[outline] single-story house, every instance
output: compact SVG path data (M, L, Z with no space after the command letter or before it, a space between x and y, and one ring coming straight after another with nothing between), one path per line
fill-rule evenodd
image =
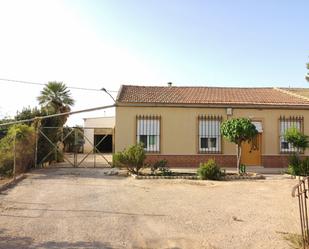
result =
M170 84L167 86L143 86L123 85L120 90L116 102L115 139L115 152L120 151L129 146L140 142L144 143L148 162L164 159L168 161L168 165L172 167L195 167L213 157L223 167L236 167L236 146L223 138L220 132L220 124L225 120L237 117L246 117L251 119L259 133L253 141L243 145L242 163L248 166L261 166L270 168L277 167L287 167L289 154L296 150L290 144L286 142L283 135L287 128L294 126L309 136L309 97L303 94L302 89L277 88L242 88L220 87L177 87ZM306 150L303 155L309 156L309 150Z
M84 153L93 152L95 145L96 147L96 152L105 153L110 153L114 152L114 139L115 117L93 117L91 118L84 118L84 125L83 129L84 131Z

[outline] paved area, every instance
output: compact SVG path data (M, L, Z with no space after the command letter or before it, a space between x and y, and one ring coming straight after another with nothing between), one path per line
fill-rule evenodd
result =
M75 154L76 158L74 158L74 154L72 153L65 153L64 156L64 162L62 163L55 163L50 166L55 168L59 167L62 168L67 167L69 168L74 167L74 164L81 168L100 168L109 167L112 162L112 154L98 153L95 154L91 153L87 153Z
M53 168L32 171L28 178L24 180L14 187L0 194L0 248L6 249L77 248L212 248L278 248L282 249L289 248L288 243L283 238L282 233L299 233L299 226L297 201L291 197L291 190L298 180L286 179L225 182L178 180L140 180L119 176L108 176L104 173L108 169L87 169Z

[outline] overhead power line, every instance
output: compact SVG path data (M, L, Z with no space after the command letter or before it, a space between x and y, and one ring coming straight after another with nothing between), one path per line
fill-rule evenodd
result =
M23 84L36 85L40 85L45 86L46 84L47 83L35 82L19 80L12 79L0 78L0 81L4 81L18 83ZM103 91L100 89L91 88L77 87L71 86L67 86L67 88L79 90L96 91ZM119 91L113 90L106 90L109 92L117 92Z
M68 115L72 115L86 112L90 112L99 110L111 108L116 106L115 103L114 105L110 105L98 107L87 109L80 110L76 111L62 113L52 114L50 115L37 117L29 119L14 121L0 124L0 126L15 125L13 124L24 123L32 122L36 120L40 120L49 118L63 116Z

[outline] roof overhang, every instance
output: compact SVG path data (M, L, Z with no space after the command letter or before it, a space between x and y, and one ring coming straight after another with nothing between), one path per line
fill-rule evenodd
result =
M116 107L163 107L184 108L228 108L249 109L283 109L288 110L286 109L299 110L309 110L309 105L281 104L264 104L244 103L240 104L236 103L212 104L184 104L178 103L174 104L170 103L135 103L121 102L117 102Z

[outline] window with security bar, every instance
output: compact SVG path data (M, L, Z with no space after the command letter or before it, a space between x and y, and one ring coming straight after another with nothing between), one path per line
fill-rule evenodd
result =
M302 132L303 132L303 125L304 119L302 116L290 117L281 116L279 120L279 131L280 133L279 137L280 147L280 152L283 153L290 153L295 152L298 150L296 148L292 146L293 145L289 143L285 140L284 135L287 130L291 128L295 128Z
M144 147L145 151L150 152L156 153L160 152L160 116L148 115L150 116L137 116L137 143L142 143Z
M199 149L199 153L221 153L221 139L220 126L222 121L222 117L218 116L210 116L202 115L198 117L199 132L198 137Z

